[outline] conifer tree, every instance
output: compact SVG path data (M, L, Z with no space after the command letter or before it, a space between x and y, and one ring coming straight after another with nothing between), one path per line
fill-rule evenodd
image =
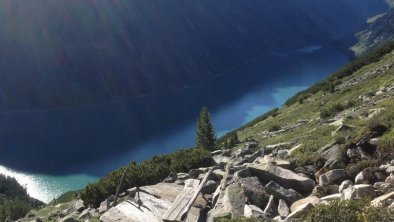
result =
M211 151L215 149L216 137L213 126L211 120L211 116L207 108L208 107L203 107L203 108L198 119L197 126L197 133L196 146L203 149L211 150Z

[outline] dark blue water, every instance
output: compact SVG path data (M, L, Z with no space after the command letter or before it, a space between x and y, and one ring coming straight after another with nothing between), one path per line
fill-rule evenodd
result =
M281 106L285 100L297 92L328 76L332 72L350 60L343 51L317 46L311 46L289 52L272 52L256 58L248 63L233 68L228 76L218 77L195 88L185 89L167 94L119 101L104 105L55 110L39 110L32 112L13 112L0 114L0 135L4 135L1 144L13 145L16 149L4 151L8 155L2 155L1 159L5 166L11 168L0 167L0 173L15 176L26 185L31 195L45 201L49 200L68 190L80 189L100 176L132 161L140 161L157 154L168 153L180 148L193 146L195 137L195 121L190 121L196 118L202 106L207 105L212 111L214 125L219 136L230 130L234 129L275 107ZM32 158L30 162L21 163L19 158L3 158L12 155ZM43 152L37 148L37 144L43 147L53 147ZM85 151L74 147L88 147ZM32 147L25 147L29 143Z

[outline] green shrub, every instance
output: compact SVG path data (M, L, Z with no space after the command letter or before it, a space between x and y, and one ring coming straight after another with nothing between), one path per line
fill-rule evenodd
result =
M340 201L336 200L331 202L327 205L323 204L318 205L313 209L304 217L303 221L306 222L386 222L393 221L394 217L393 212L387 209L382 207L372 207L369 205L369 201L362 200L358 200Z
M13 201L7 201L2 205L0 207L0 221L4 221L8 218L12 220L16 220L20 218L25 216L33 207L32 204L29 203L25 201L20 200L17 200Z
M282 128L278 125L277 124L270 126L268 130L270 132L274 132L279 130Z
M354 106L355 104L355 102L353 101L349 101L344 104L339 103L335 103L332 105L326 108L322 109L320 113L320 117L324 119L325 118L333 117L334 116L338 113L344 110Z
M187 172L191 169L202 167L210 166L214 164L213 160L209 151L203 149L195 148L193 149L183 149L171 154L155 156L149 160L142 162L138 164L134 162L123 168L117 170L109 174L93 184L89 184L81 193L81 199L87 204L96 207L108 197L116 192L116 188L124 172L125 173L124 182L119 192L123 192L130 188L140 186L155 184L162 181L172 172Z

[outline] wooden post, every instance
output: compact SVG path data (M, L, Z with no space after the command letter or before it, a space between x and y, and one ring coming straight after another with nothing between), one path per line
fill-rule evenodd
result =
M122 186L125 174L125 172L123 172L120 183L119 184L117 188L116 194L113 206L116 206L118 197L120 192L121 186Z

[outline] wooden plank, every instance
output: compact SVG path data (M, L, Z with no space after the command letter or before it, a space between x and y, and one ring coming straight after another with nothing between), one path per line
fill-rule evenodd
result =
M178 195L175 201L171 207L167 210L163 216L163 220L165 221L169 221L174 222L182 221L189 211L193 204L197 198L201 190L205 185L207 183L208 179L212 172L211 169L205 176L201 182L200 184L198 180L187 180L185 183L185 187L183 191Z

